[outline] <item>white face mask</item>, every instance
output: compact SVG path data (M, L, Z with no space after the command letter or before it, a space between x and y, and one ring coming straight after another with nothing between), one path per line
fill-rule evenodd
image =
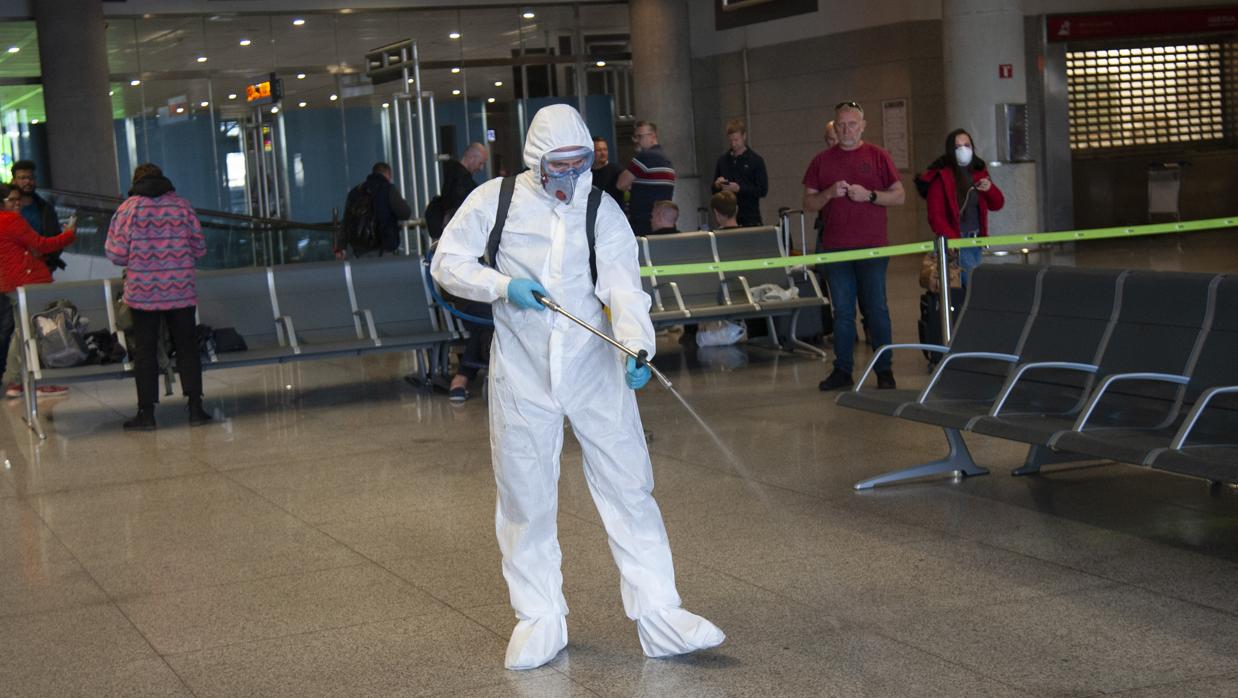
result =
M971 163L973 155L973 151L971 147L967 146L960 146L955 149L956 160L959 166L966 166Z

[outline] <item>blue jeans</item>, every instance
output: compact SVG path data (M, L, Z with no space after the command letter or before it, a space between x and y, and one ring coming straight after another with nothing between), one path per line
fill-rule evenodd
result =
M982 249L979 247L971 247L959 249L959 263L962 282L965 286L969 285L970 272L982 262ZM979 231L973 232L963 232L960 237L967 238L974 238L979 236Z
M835 369L851 374L854 368L853 353L856 338L855 319L857 302L866 320L875 345L879 348L891 342L891 323L887 304L885 282L889 258L874 259L824 264L829 287L834 315L834 329ZM891 370L892 361L891 352L885 352L874 369L881 371Z

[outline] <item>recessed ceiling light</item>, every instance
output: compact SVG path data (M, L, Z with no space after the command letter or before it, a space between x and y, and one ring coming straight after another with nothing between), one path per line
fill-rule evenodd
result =
M495 103L496 99L497 98L491 97L490 96L487 100L488 103Z
M132 86L138 86L142 83L140 79L132 79L129 84Z
M451 69L451 73L453 74L457 74L461 72L461 68L459 67L452 67Z
M108 94L109 96L109 97L114 95L114 90L110 90Z
M226 97L230 100L234 100L238 97L236 93L231 93Z
M184 113L185 109L182 107L177 107L175 111L178 114Z
M304 73L299 73L295 76L298 80L302 80L306 78L306 74Z
M449 38L454 40L462 38L461 37L461 33L459 32L454 31L450 33L449 34Z
M37 124L40 122L39 119L35 118L37 119L31 119L30 122L32 124Z
M20 47L16 46L12 46L7 49L7 53L14 54L20 52Z
M407 83L409 84L413 84L415 81L415 79L413 78L408 78Z
M199 63L203 63L208 61L208 57L204 55L196 57L196 61Z
M385 102L380 106L385 109L389 108L390 104L386 102Z
M304 108L307 106L307 102L303 101L302 101L298 103L298 105L300 108Z
M335 102L333 101L337 101L338 97L336 94L332 94L329 96L329 100Z
M302 18L295 18L291 21L293 26L303 26L306 22L306 20Z
M601 60L600 60L595 63L596 67L597 67L601 68L606 66L606 62Z
M204 108L209 107L209 101L202 101L201 103L200 101L200 106Z
M522 17L525 19L532 19L536 16L534 12L530 10L527 10L522 13Z
M452 93L453 96L457 96L461 94L461 90L459 89L454 89L453 88Z
M275 114L279 113L279 106L275 106L271 108L270 113Z
M494 84L495 87L502 87L503 85L503 81L495 81Z
M246 38L242 38L239 42L240 46L248 46L252 43L250 39Z

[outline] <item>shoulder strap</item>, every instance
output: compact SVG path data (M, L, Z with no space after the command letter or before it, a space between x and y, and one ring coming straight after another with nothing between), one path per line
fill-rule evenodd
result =
M603 191L596 187L592 187L588 198L586 218L586 232L589 251L589 261L592 280L596 284L598 277L596 262L595 244L596 236L596 220L602 197Z
M502 233L513 196L516 176L504 177L501 185L495 223L490 233L483 263L497 269L497 254L501 241ZM596 219L603 191L594 186L590 192L587 204L586 221L586 233L589 250L589 260L592 279L596 283L597 277L595 245L596 233Z
M513 196L516 182L516 176L504 177L501 183L499 200L494 225L490 233L483 263L497 269L497 254L501 241L501 237Z

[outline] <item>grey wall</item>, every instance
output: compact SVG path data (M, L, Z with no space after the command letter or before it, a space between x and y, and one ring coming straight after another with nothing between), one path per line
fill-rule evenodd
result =
M835 103L853 99L865 106L867 125L865 140L882 146L881 101L908 97L913 169L900 173L908 195L906 205L890 210L889 234L891 245L931 238L923 202L915 193L912 177L940 153L945 134L950 130L944 122L941 23L937 20L904 22L751 49L748 56L751 121L749 125L750 146L764 157L770 174L770 193L762 203L762 217L768 223L775 222L778 207L799 208L803 191L801 180L813 156L824 148L823 125L832 118ZM694 58L692 68L694 105L699 166L706 187L712 179L713 165L726 148L724 125L728 119L745 117L742 61L739 51ZM992 144L981 145L983 155L992 153Z

